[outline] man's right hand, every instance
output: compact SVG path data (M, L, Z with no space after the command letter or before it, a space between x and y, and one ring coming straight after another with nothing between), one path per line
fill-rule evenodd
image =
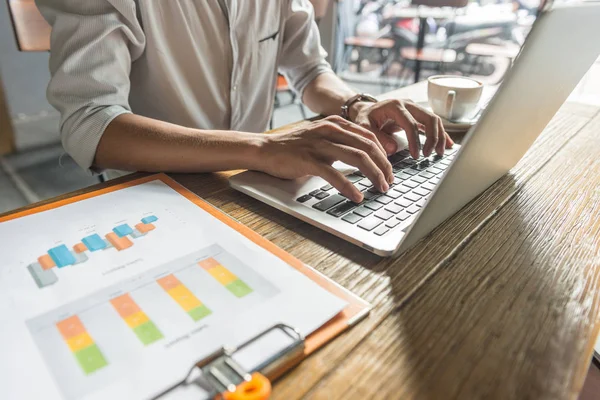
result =
M387 192L394 179L392 167L387 158L386 153L374 133L338 116L331 116L324 119L283 132L265 135L261 144L260 159L257 164L257 169L279 178L292 179L308 175L319 176L327 181L346 197L356 202L362 201L363 195L344 175L331 166L337 160L356 167L373 183L374 187L382 192Z

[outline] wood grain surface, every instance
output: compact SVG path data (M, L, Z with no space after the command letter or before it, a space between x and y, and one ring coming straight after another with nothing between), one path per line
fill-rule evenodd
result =
M274 399L314 398L416 398L435 399L458 398L573 398L578 394L585 377L598 324L598 275L600 271L598 209L600 205L600 164L596 159L600 149L600 141L593 139L600 127L597 107L566 103L532 148L515 168L423 240L420 244L399 257L383 259L233 190L228 187L226 178L233 173L170 175L175 179L214 205L373 304L374 310L369 318L313 355L275 384ZM391 94L408 98L410 89Z

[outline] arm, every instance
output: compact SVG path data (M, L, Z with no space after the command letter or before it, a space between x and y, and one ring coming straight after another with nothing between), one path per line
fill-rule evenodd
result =
M334 74L325 58L326 54L320 44L319 32L313 17L313 9L308 0L290 0L286 23L280 68L287 77L295 91L300 94L303 101L314 112L324 115L339 115L343 104L356 93ZM453 142L445 132L440 118L411 102L394 99L376 103L355 103L349 111L351 121L373 132L380 147L389 155L397 151L397 144L390 134L402 130L406 132L411 154L415 159L420 157L421 150L419 131L424 130L427 137L423 150L424 156L429 156L435 148L437 154L443 154L445 147L451 146Z
M51 60L50 65L52 76L48 89L48 99L61 113L61 135L64 147L83 168L90 169L113 168L144 171L199 172L245 168L263 171L278 177L291 179L307 175L321 176L348 197L356 201L362 201L362 194L341 174L330 165L335 161L341 160L358 168L382 191L387 191L393 179L391 167L372 132L354 125L337 117L270 135L263 135L239 132L203 130L187 128L132 114L128 102L130 64L143 53L146 39L135 14L135 0L98 0L86 2L79 0L37 0L41 11L53 27ZM295 82L307 84L320 72L313 70L313 75L304 74Z

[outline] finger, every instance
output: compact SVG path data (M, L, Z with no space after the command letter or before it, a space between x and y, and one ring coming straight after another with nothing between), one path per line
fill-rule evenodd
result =
M423 148L423 155L427 157L431 154L434 148L438 149L437 145L440 140L440 136L445 136L445 131L440 129L439 117L415 104L407 102L406 107L418 122L425 125L426 142Z
M373 161L384 176L384 180L389 185L394 181L393 169L385 153L380 145L376 144L377 140L374 133L365 129L363 134L369 136L367 138L336 125L332 126L325 125L322 132L328 132L323 138L331 142L348 146L365 152ZM339 133L335 135L331 135L331 131ZM365 128L358 128L362 130Z
M381 152L385 154L385 151L383 146L373 132L366 127L350 122L339 116L332 116L325 119L345 129L375 142L381 151Z
M414 159L418 159L420 157L421 143L419 137L418 123L408 110L400 104L396 107L391 107L390 112L394 117L394 122L405 131L409 145L409 152Z
M384 148L387 156L390 156L394 154L398 151L398 144L392 136L393 133L402 129L398 127L395 123L396 129L392 129L391 125L387 125L386 129L374 129L373 131Z
M319 176L324 179L335 188L343 195L354 202L359 203L363 201L363 196L361 192L341 173L330 165L325 163L322 163L315 165L315 169L312 175Z
M454 143L453 139L450 136L446 131L446 149L449 149L453 147Z
M391 120L391 119L376 128L375 129L376 124L371 124L372 128L371 129L375 134L384 148L388 156L394 154L399 150L397 142L393 136L393 134L403 129L397 125L395 121Z
M333 159L341 161L347 164L358 168L375 186L380 192L387 192L389 189L389 185L386 180L384 173L374 161L368 153L355 147L326 141L323 141L317 150L320 153L324 160L329 161Z
M447 144L446 144L448 136L443 126L442 120L439 117L437 121L438 125L438 130L440 133L439 139L436 146L436 152L439 156L443 155Z

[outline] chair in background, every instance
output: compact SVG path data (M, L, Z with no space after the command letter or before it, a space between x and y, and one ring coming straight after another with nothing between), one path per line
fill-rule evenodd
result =
M414 75L414 82L419 82L422 64L426 64L430 68L442 73L445 64L454 62L458 56L455 51L447 48L425 48L425 38L428 18L435 18L436 12L429 13L425 10L418 10L419 26L418 37L416 47L405 47L400 49L399 60L402 67L401 78L406 78L411 71ZM466 7L470 0L412 0L411 5L416 7L421 6L440 8L445 7L452 8L453 13L452 18L456 15L457 10ZM451 36L453 32L447 32L447 39Z
M276 85L276 90L274 102L274 108L269 124L269 129L273 129L273 119L275 110L281 107L282 105L278 96L279 94L284 93L288 93L291 98L290 104L297 104L303 119L307 118L305 110L303 105L301 101L297 101L297 97L295 93L291 89L286 79L283 75L278 75Z

